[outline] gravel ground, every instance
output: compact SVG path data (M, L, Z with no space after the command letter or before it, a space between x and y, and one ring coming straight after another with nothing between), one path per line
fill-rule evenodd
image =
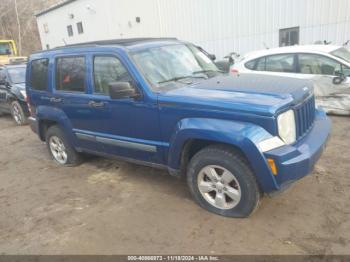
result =
M50 160L45 146L27 126L17 128L9 117L0 117L0 137L1 141L0 162L0 253L7 254L196 254L350 254L350 130L350 118L332 117L333 126L332 135L327 148L312 174L298 182L284 193L273 198L264 198L258 211L247 219L224 218L207 212L196 205L192 200L184 181L168 176L164 171L101 158L91 158L79 167L69 168L60 167Z

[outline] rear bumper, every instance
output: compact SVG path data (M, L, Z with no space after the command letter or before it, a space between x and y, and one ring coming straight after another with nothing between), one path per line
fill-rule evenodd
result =
M31 129L34 133L39 134L39 127L37 119L34 117L29 117L28 120L29 124Z
M316 163L320 157L330 134L331 124L325 113L317 110L314 125L307 135L295 144L281 147L264 153L265 158L271 158L274 160L277 167L277 175L274 176L277 187L277 191L280 191L288 187L297 180L311 173ZM267 193L273 193L272 191Z

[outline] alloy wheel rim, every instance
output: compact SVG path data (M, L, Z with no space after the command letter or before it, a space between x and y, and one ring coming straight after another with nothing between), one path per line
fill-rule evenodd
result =
M65 164L67 161L67 155L66 150L64 144L62 140L56 136L52 136L49 140L49 144L51 152L56 161L60 163L61 164Z
M208 203L217 208L222 209L231 209L237 205L240 201L241 197L241 189L238 181L234 175L230 171L223 167L215 165L208 165L202 169L199 173L197 180L198 188L202 196Z
M19 110L18 105L14 104L12 107L13 117L17 124L21 124L22 122L22 117L20 112L20 108Z

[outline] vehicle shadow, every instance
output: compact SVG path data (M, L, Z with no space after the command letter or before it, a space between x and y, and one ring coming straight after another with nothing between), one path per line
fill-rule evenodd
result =
M128 183L142 183L147 184L171 195L175 195L178 197L193 200L188 189L185 177L178 177L172 176L165 170L160 169L136 164L109 158L100 157L96 156L89 155L85 157L85 161L84 165L92 167L100 172L107 172L115 175L119 178Z

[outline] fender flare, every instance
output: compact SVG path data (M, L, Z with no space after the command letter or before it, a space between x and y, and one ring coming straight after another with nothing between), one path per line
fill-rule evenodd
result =
M241 150L250 164L263 191L268 192L278 189L278 185L271 171L263 154L256 145L261 141L273 136L263 128L257 125L251 123L226 120L202 118L186 118L178 122L170 140L170 145L168 153L168 164L169 168L176 170L180 169L182 151L186 143L191 140L196 139L207 140L213 142L222 143L234 146Z
M67 137L66 137L72 145L75 145L76 139L72 131L72 125L69 119L64 112L60 109L49 106L41 105L43 106L38 106L36 109L36 116L38 120L39 130L39 137L42 138L42 132L41 134L42 127L42 123L45 121L52 121L57 123L63 130Z

